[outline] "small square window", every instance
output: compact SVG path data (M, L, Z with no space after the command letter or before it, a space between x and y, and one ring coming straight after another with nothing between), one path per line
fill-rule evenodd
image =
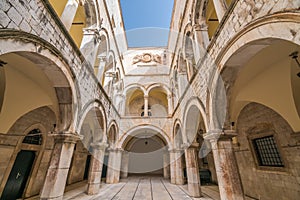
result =
M276 167L284 167L284 164L281 157L275 140L273 135L269 136L267 136L259 138L253 139L252 142L255 153L257 158L258 164L259 166Z

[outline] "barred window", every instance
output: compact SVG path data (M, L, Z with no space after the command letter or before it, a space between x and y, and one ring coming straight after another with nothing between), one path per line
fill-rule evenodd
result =
M28 133L25 138L24 138L22 143L32 144L36 145L40 145L42 144L42 140L41 131L38 129L34 129Z
M260 166L279 167L284 167L284 165L281 157L277 147L276 142L273 135L272 136L268 136L260 138L257 138L252 140L255 153L257 157L258 163Z

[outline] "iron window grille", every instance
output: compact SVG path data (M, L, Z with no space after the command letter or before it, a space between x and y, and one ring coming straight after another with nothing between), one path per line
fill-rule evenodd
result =
M23 140L22 144L23 143L38 145L41 145L42 143L42 138L41 131L38 129L34 129L28 133Z
M273 135L269 136L253 139L252 141L255 153L256 154L259 166L278 167L284 167L284 164L279 152L275 139Z

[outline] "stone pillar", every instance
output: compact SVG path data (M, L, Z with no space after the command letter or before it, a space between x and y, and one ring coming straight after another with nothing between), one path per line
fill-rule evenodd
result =
M128 176L129 159L129 152L125 151L123 151L122 156L121 171L121 178L127 178Z
M209 41L208 28L205 21L200 24L195 24L194 26L194 30L197 50L199 55L197 55L196 60L201 59L199 58L205 55L203 54L207 53L205 51L207 48L209 44Z
M106 61L106 56L99 56L98 54L97 58L99 59L98 71L96 72L95 70L96 75L97 73L97 78L101 84L102 85L104 85L104 76Z
M72 157L74 150L74 146L81 136L75 134L69 133L61 133L59 134L53 134L54 140L55 142L49 167L47 173L46 177L41 193L40 199L45 200L52 199L59 200L63 198L66 183Z
M78 0L68 0L67 4L66 5L60 18L65 27L68 31L70 30L76 14L78 8L78 4L79 4Z
M211 143L213 154L216 170L221 200L243 200L244 198L243 191L238 170L235 157L233 150L232 143L232 137L237 136L237 134L232 130L223 131L219 130L213 130L204 135L204 139L210 141Z
M179 185L183 185L185 182L184 178L183 163L182 159L183 157L183 151L180 149L176 149L174 154L175 158L174 157L175 161L175 184Z
M221 22L222 19L227 9L227 6L225 0L213 0L214 5L217 16L219 22Z
M98 47L100 42L100 39L99 34L97 29L93 28L87 28L83 29L83 36L80 48L80 50L84 56L86 61L92 66L90 67L94 67L95 62L97 54Z
M173 184L177 183L176 182L176 167L175 158L175 154L174 150L169 150L170 156L170 182Z
M170 177L170 159L168 153L164 153L163 158L163 172L164 178L169 179Z
M91 162L89 170L88 181L87 194L90 195L98 194L100 187L102 171L103 164L105 152L106 147L109 146L105 143L101 143L97 144L92 143L94 144L91 144L92 150L92 157L90 162Z
M168 97L167 101L168 99L168 116L172 116L173 111L172 98L172 94L168 94L167 99Z
M194 143L191 145L185 150L186 162L187 175L188 189L190 196L195 197L201 197L200 179L199 170L198 154L198 150L199 144L198 143Z
M107 171L106 183L110 184L117 183L119 182L120 176L121 163L122 151L121 149L110 149L109 152L108 166Z
M186 72L181 72L179 73L178 74L178 86L179 96L180 98L183 94L188 84L187 76Z
M148 99L149 99L148 95L145 95L144 98L144 117L148 117Z

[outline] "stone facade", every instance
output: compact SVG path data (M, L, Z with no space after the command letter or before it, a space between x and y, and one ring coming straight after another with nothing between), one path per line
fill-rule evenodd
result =
M74 7L66 6L61 13L53 1L31 0L1 0L0 5L0 82L4 87L0 86L0 196L6 197L11 173L20 151L34 151L35 156L30 173L18 198L62 199L66 186L87 180L87 195L97 194L101 185L101 176L105 174L106 183L112 184L130 175L130 150L137 150L137 141L146 146L149 138L163 149L162 162L163 170L155 169L157 173L171 180L172 184L187 184L190 196L201 197L201 175L198 168L209 170L211 174L211 182L218 183L222 200L251 198L258 199L300 199L299 138L300 125L298 105L299 99L297 93L299 85L293 73L298 69L295 61L289 60L289 54L299 50L300 40L300 2L287 0L272 1L236 0L216 0L211 2L203 0L176 0L174 5L167 48L128 48L120 4L118 1L93 0L79 1L68 0ZM267 134L275 136L284 165L277 168L260 165L251 141ZM85 15L80 46L70 31L78 9L84 9ZM38 145L24 142L25 136L35 129L41 130L36 134L42 136L42 143ZM285 93L280 96L272 88L262 92L258 89L277 82L283 83L276 89ZM272 97L275 93L279 100L274 105ZM284 71L276 71L278 65L283 65ZM112 123L114 127L113 137L109 134ZM268 77L264 72L268 72L278 79ZM272 47L280 48L281 52L272 51ZM196 140L199 135L205 139L200 142ZM198 158L198 151L203 152L203 157ZM217 19L210 18L214 13Z

